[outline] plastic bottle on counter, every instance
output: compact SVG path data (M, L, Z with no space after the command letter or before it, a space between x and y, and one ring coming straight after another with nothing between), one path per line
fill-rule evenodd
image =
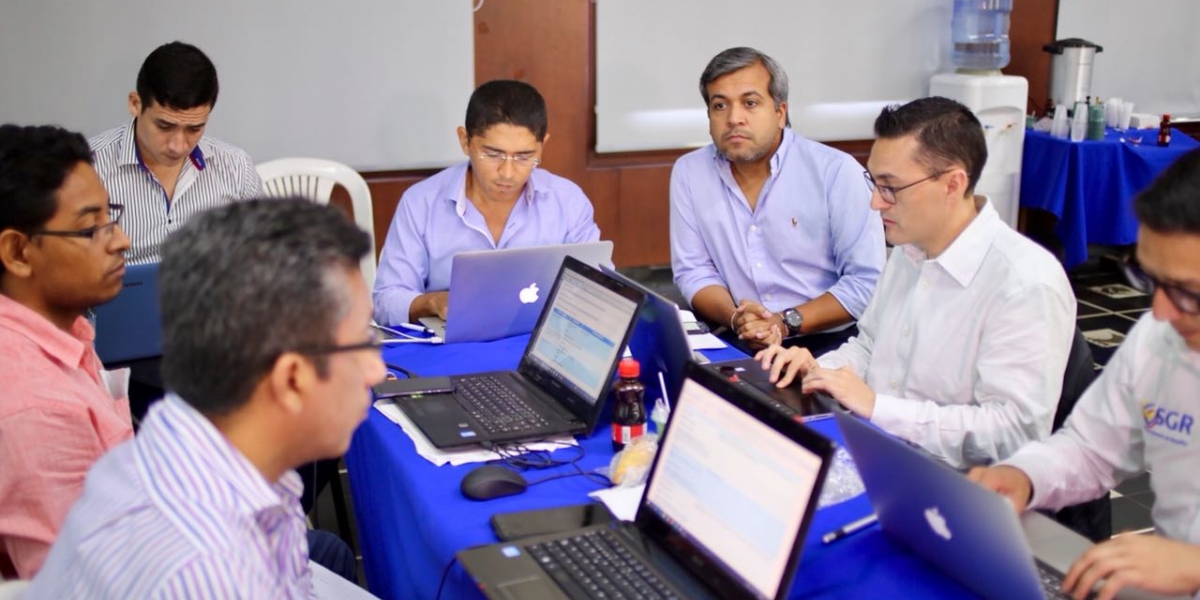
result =
M1161 147L1165 147L1169 146L1171 137L1170 128L1170 114L1163 114L1159 129L1157 141L1157 145Z
M646 433L647 416L644 401L644 387L638 378L640 374L640 364L634 358L626 358L621 360L618 366L619 378L613 388L615 398L612 414L612 437L613 451L618 452L635 439Z

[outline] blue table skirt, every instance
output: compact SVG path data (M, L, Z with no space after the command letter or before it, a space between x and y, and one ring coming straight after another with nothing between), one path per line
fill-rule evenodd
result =
M436 467L415 453L414 446L400 428L374 409L356 433L346 458L369 590L384 599L435 599L441 577L456 551L472 546L497 542L488 520L493 513L554 507L588 501L586 494L601 487L583 477L570 477L532 486L524 494L482 502L466 500L459 491L459 481L474 465ZM865 494L818 512L814 517L791 598L859 598L892 597L931 598L970 598L974 595L886 538L877 525L829 546L820 543L820 535L871 512ZM487 343L425 347L403 346L387 349L386 360L425 375L454 374L514 368L528 340L528 335ZM600 425L592 436L581 443L587 454L578 464L587 471L608 464L612 454L608 429ZM460 566L455 565L448 573L441 598L483 598ZM811 423L819 432L840 442L841 437L834 420L826 419ZM573 470L569 467L525 472L530 481ZM713 360L728 360L742 355L735 350L705 352ZM555 458L571 459L579 450L567 449L555 453Z
M1088 244L1123 245L1136 243L1138 224L1132 210L1132 200L1136 194L1146 188L1159 173L1181 156L1200 146L1198 142L1174 129L1170 146L1161 148L1156 145L1157 130L1133 130L1122 133L1108 128L1104 140L1075 142L1055 138L1043 132L1027 131L1023 149L1020 206L1040 209L1051 213L1059 219L1055 231L1064 248L1064 263L1068 269L1086 260ZM1119 141L1132 135L1143 136L1140 145Z

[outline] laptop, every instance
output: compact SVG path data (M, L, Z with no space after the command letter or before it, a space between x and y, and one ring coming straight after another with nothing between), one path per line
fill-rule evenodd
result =
M885 534L979 595L989 599L1068 598L1060 591L1064 572L1048 563L1061 564L1062 560L1040 560L1031 549L1019 517L1007 499L971 481L950 467L934 461L902 441L849 413L838 410L835 414L842 433ZM1060 525L1059 540L1039 541L1039 555L1056 553L1055 545L1074 545L1086 549L1092 543ZM1123 599L1162 598L1140 590L1125 589L1117 597Z
M762 369L760 362L751 357L716 363L709 363L708 367L733 382L745 387L754 389L762 400L778 410L793 416L808 417L828 415L838 403L826 394L806 394L801 391L801 385L798 380L784 388L779 388L769 380L770 371Z
M787 598L834 448L832 442L785 415L758 402L719 375L689 362L684 380L654 462L634 522L618 521L565 532L460 551L456 556L484 594L494 600L608 597L665 598L717 598L780 599Z
M162 330L158 294L158 262L127 266L120 292L111 302L93 308L96 328L95 349L104 366L117 365L143 359L162 356Z
M566 256L547 296L546 303L516 371L503 371L451 377L454 392L399 398L396 403L437 448L451 448L477 444L528 441L562 434L590 434L600 417L618 363L645 298L642 292L572 257Z
M607 267L600 267L603 272L642 292L646 298L628 345L631 355L640 362L641 369L639 378L648 390L660 387L658 375L662 373L668 401L672 401L678 394L683 381L685 365L693 355L676 304L635 281Z
M570 256L592 266L610 263L613 250L612 241L466 252L455 255L452 264L446 320L435 317L420 318L421 324L448 343L487 341L528 333L533 330L564 258Z

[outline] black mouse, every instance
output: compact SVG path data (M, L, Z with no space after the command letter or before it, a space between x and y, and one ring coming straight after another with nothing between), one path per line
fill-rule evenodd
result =
M465 497L475 500L485 500L523 493L529 485L522 475L508 468L496 465L484 465L471 470L461 481L461 491Z

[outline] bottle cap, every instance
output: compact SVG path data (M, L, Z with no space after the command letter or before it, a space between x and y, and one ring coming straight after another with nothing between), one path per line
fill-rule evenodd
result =
M618 373L621 378L635 378L639 376L640 372L640 365L636 359L630 358L624 358L619 362Z

